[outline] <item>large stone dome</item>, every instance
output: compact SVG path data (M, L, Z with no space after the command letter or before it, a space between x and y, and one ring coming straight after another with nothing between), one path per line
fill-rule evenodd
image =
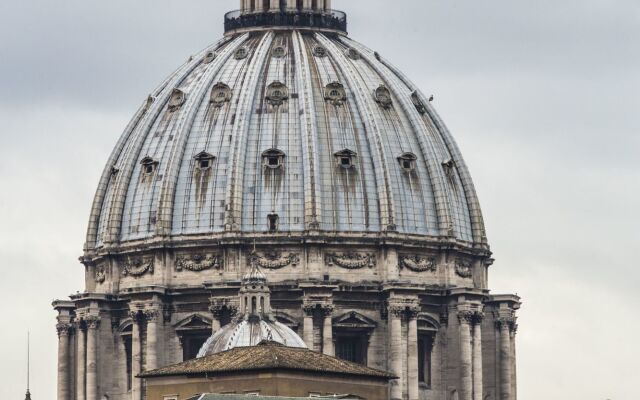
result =
M89 249L112 246L120 243L153 239L187 240L191 238L271 233L308 237L311 231L353 237L393 234L485 244L482 217L470 175L451 135L425 96L409 80L380 55L351 39L338 29L281 30L271 29L231 29L223 39L196 54L153 91L134 117L111 154L96 195L88 231L87 245Z

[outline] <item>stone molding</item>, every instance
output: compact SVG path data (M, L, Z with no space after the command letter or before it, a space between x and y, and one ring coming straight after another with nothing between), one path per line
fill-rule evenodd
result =
M176 258L175 267L176 271L180 271L187 270L193 272L199 272L213 268L218 270L223 268L223 260L221 256L216 254L212 255L193 254L188 256L179 256Z
M457 275L463 278L470 278L473 276L472 263L471 261L462 259L457 259L455 262L455 271Z
M249 257L249 262L250 264L254 263L262 268L274 270L281 269L291 265L291 266L296 267L300 262L300 256L296 253L292 253L286 254L280 251L269 251L265 252L253 252Z
M325 257L325 261L328 266L337 266L346 269L354 270L366 268L373 268L375 265L376 256L372 253L367 253L348 252L344 253L328 253Z
M416 255L400 255L398 265L400 270L405 268L415 272L434 272L437 270L436 259L435 257Z
M123 262L122 267L123 275L126 276L140 277L148 273L153 274L154 270L153 262L154 262L152 257L148 257L146 258L133 258Z

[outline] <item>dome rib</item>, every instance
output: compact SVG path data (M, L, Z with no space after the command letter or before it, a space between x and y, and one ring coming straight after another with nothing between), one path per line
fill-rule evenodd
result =
M215 60L209 64L205 73L191 93L184 106L186 114L182 121L182 125L178 127L178 132L174 139L168 164L160 194L157 214L156 235L161 236L167 236L171 234L173 222L173 214L179 174L187 142L199 110L207 94L211 89L215 78L235 51L242 46L248 35L243 35L238 37L222 50Z
M129 191L131 179L138 161L140 152L155 122L162 114L161 110L167 105L172 92L167 90L162 90L143 118L142 124L137 126L133 144L130 151L124 154L125 160L121 165L122 171L117 175L111 203L106 221L105 234L104 242L108 243L115 243L122 235L121 229L126 197ZM167 79L167 84L163 87L176 87L193 72L198 63L187 62L175 73L171 77Z
M376 58L371 56L372 52L370 49L356 42L343 37L339 39L351 47L357 48L360 52L361 56L369 65L373 69L383 78L385 84L396 93L396 97L402 107L402 110L408 118L411 125L411 131L415 136L425 157L428 172L435 199L439 234L445 236L453 236L453 224L450 206L451 199L446 189L442 178L441 165L437 162L438 158L436 149L434 149L432 142L426 141L424 136L420 132L425 132L426 127L416 108L411 102L409 98L409 93L397 84L398 76L391 76L394 72L389 69L385 70L379 66L380 64Z
M371 141L367 135L369 147L374 150L372 153L374 167L376 172L374 175L377 182L381 175L384 185L377 184L380 207L380 223L384 231L395 231L396 227L394 219L395 215L394 201L390 191L390 178L388 166L388 161L385 157L380 135L380 123L375 116L376 114L371 107L379 107L379 104L375 104L371 96L367 96L368 90L363 89L359 75L353 71L353 67L350 60L345 57L343 52L333 43L322 34L316 34L316 37L327 50L332 58L336 60L336 64L341 73L346 77L346 84L351 90L355 94L356 106L361 115L368 117L364 122L368 128L368 132L374 134Z
M418 94L420 100L425 106L428 116L440 134L457 167L462 179L461 179L472 221L473 242L487 244L486 232L479 202L475 188L465 161L455 140L446 125L421 90L412 83L404 73L385 60L381 58L381 62L402 80L407 86Z
M307 229L318 229L322 220L322 199L320 189L321 185L319 181L319 175L315 167L320 165L318 158L318 128L314 116L316 115L314 101L312 93L312 87L309 54L310 50L306 45L302 36L299 31L293 31L293 45L295 54L301 61L298 71L298 75L299 87L301 94L303 112L301 116L301 126L305 133L306 142L306 146L303 146L303 159L308 162L303 163L305 170L309 179L305 179L305 198L309 198L312 201L305 201L305 211L304 216Z
M240 92L243 96L238 103L238 113L236 119L236 124L232 134L234 142L231 157L231 169L226 194L225 231L237 231L242 229L243 187L245 162L246 158L246 143L251 121L250 117L254 112L254 103L259 86L259 77L264 68L268 58L266 54L272 43L274 34L268 31L262 37L259 44L253 52L249 64L249 69L245 75L244 84Z

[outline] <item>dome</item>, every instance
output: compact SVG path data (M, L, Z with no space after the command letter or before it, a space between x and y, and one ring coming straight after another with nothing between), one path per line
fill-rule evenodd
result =
M275 320L267 320L256 318L248 318L230 323L217 332L207 340L199 352L198 357L202 357L240 347L245 347L256 346L263 342L276 342L288 347L301 348L307 348L304 342L295 332L285 325Z
M450 133L426 97L404 75L379 54L348 37L333 18L317 29L243 28L248 23L260 25L243 14L244 19L228 17L226 37L194 55L150 93L129 124L109 158L93 204L87 239L88 250L154 239L185 240L271 233L303 237L320 232L335 236L378 237L389 234L480 244L486 243L481 211L467 167Z

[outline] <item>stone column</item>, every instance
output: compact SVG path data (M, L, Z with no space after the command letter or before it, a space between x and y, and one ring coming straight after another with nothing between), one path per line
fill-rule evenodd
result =
M98 338L98 328L100 320L99 316L91 316L86 318L87 329L86 348L86 400L98 400L98 386L97 381L98 377L97 364L97 356L98 348L97 344Z
M483 400L483 391L482 350L481 325L485 314L481 312L476 312L473 317L473 400Z
M270 11L273 12L278 12L280 11L279 0L270 0Z
M472 376L472 354L471 331L471 324L474 313L471 311L458 311L459 324L460 346L460 376L461 380L460 395L460 400L472 400L473 387Z
M303 9L306 11L310 11L312 8L312 0L303 0Z
M403 379L402 356L402 318L405 312L404 307L396 306L391 305L388 310L389 337L390 345L390 351L389 364L391 372L399 378L391 381L391 400L401 400L403 390L402 385Z
M133 321L132 328L132 391L131 389L132 400L142 400L142 384L141 379L135 377L140 374L142 369L141 338L138 311L132 311L130 315Z
M153 370L158 368L158 322L160 314L159 310L153 309L144 310L144 316L147 323L146 340L146 370Z
M516 342L517 324L514 322L511 326L511 333L510 337L511 343L511 372L512 386L511 393L513 400L517 400L517 381L516 358Z
M512 321L512 319L508 317L501 317L496 321L496 325L499 330L499 359L500 367L499 365L500 389L500 400L513 400L511 394L511 351L510 328Z
M331 11L332 7L331 1L333 0L325 0L325 10L329 11L330 9Z
M76 400L86 400L85 383L86 371L85 367L86 357L86 335L83 324L79 322L76 328L77 343L76 388Z
M305 305L303 308L304 315L303 324L303 339L309 349L314 350L314 342L313 321L313 317L315 309L315 306L311 305Z
M288 11L292 11L297 9L297 4L296 0L287 0L287 9Z
M325 305L322 309L323 314L324 318L323 323L323 354L331 356L335 356L335 351L333 339L333 331L332 318L334 307L331 305Z
M407 312L408 323L408 327L407 331L408 335L407 342L407 359L408 367L407 365L408 379L408 396L409 400L419 400L419 377L418 375L419 371L418 360L419 362L418 353L418 338L417 319L419 308L411 309Z
M70 337L71 325L66 323L61 323L57 325L58 339L58 385L57 400L71 400L70 397L71 392L70 389L70 373L71 369L70 362Z

